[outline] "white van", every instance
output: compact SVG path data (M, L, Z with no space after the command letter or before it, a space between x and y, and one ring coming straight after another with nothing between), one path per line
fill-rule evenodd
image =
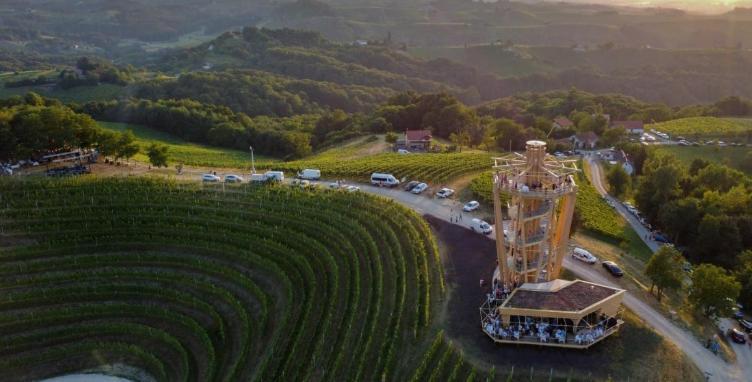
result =
M316 169L305 169L300 172L297 175L298 178L308 180L318 180L321 178L321 174L320 170Z
M267 181L274 182L283 182L284 180L284 172L280 171L268 171L264 174L265 176Z
M470 225L470 229L474 232L485 234L489 234L493 232L491 225L486 222L482 220L477 218L473 218Z
M377 173L373 173L371 176L371 184L376 186L380 186L395 187L399 185L399 180L391 174Z
M597 258L588 251L584 249L577 247L573 249L572 256L572 257L576 259L584 262L590 264L594 264L597 262Z

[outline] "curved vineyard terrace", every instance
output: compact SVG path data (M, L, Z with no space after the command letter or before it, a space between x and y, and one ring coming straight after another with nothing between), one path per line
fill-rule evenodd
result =
M359 193L302 190L285 187L218 187L143 179L80 179L60 180L0 180L0 306L0 366L4 380L27 380L53 376L105 364L122 363L143 369L160 381L318 380L397 380L412 377L416 366L407 358L420 359L432 337L429 328L434 304L444 294L444 280L435 241L423 219L398 204Z

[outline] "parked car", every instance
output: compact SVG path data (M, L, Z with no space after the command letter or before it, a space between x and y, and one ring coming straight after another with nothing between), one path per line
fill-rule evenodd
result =
M481 233L486 235L492 233L493 229L490 224L482 220L477 218L472 218L470 227L473 232Z
M437 192L436 196L440 198L447 198L453 195L456 192L452 189L448 188L442 188Z
M360 191L360 187L352 185L348 186L346 186L345 189L349 192L358 192Z
M597 258L588 251L584 249L576 247L574 249L572 253L572 257L576 259L584 262L590 264L594 264L597 262Z
M331 189L339 189L341 187L340 183L334 182L332 182L328 184L328 187Z
M730 330L729 328L728 334L734 342L738 343L739 344L746 344L746 340L745 335L744 333L735 328L731 328Z
M398 149L398 154L410 154L410 151L409 151L405 149Z
M251 174L250 177L250 183L254 183L258 184L261 183L265 183L267 180L266 174Z
M605 269L614 276L617 277L622 277L624 274L620 267L615 263L611 261L604 261L602 264Z
M212 174L203 174L202 177L202 181L205 182L218 182L221 180L219 176Z
M743 330L747 332L748 333L752 333L752 322L749 321L742 318L740 319L738 319L739 324Z
M303 179L295 179L291 182L291 186L309 187L311 185L310 181Z
M225 175L225 182L228 183L241 183L245 180L240 176L232 174L227 174L229 175Z
M416 181L410 181L404 186L404 190L406 191L410 191L422 182Z
M671 243L669 239L664 236L663 234L658 232L654 234L654 240L657 242L662 243L669 244Z
M298 178L308 180L319 180L321 177L321 171L317 169L305 169L300 172L297 175Z
M414 187L410 192L417 195L418 194L422 193L424 191L428 188L428 185L425 183L420 183Z
M479 207L479 202L473 200L467 203L463 206L463 211L467 212L471 212L477 210Z

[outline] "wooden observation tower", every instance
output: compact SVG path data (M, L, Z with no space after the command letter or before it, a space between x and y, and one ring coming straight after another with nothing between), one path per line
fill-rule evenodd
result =
M496 230L496 241L505 245L497 245L498 279L504 285L543 282L557 279L561 270L563 257L566 252L574 208L577 188L572 174L578 171L575 160L556 158L546 153L546 144L541 141L527 141L525 154L512 153L506 156L494 159L494 203L496 227L503 227L502 210L502 193L511 197L508 207L510 222L507 230Z
M569 251L568 242L575 205L577 186L573 175L578 171L575 159L561 159L547 154L545 141L527 141L525 154L515 153L494 159L494 201L497 268L494 273L492 289L480 309L482 330L496 343L520 343L571 348L587 348L616 332L623 323L621 319L621 305L625 291L621 289L579 280L570 281L558 279L564 258ZM508 220L504 222L502 200L507 201Z

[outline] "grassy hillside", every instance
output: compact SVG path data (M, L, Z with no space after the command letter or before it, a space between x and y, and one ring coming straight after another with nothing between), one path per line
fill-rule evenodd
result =
M682 136L695 139L704 138L723 138L746 139L752 135L752 119L723 118L707 117L695 117L693 118L685 118L659 123L646 125L646 129L653 129L667 133L673 136Z
M246 152L203 145L188 142L168 134L139 125L107 122L99 122L100 126L106 129L121 132L129 128L133 132L142 151L133 158L138 161L148 162L148 158L145 153L148 146L155 141L169 146L168 157L170 165L180 163L191 166L225 167L236 168L251 168L250 151ZM256 163L273 162L273 159L255 155Z

